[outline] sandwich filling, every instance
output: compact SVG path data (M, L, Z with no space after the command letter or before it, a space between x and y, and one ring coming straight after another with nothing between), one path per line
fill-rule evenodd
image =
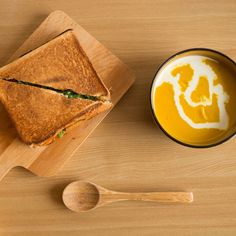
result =
M58 89L48 86L23 81L14 79L12 78L3 78L3 80L10 82L16 83L28 86L38 87L38 88L50 90L58 93L68 98L74 99L78 98L82 99L86 99L94 101L103 101L99 97L85 94L81 94L77 93L70 89L62 90Z

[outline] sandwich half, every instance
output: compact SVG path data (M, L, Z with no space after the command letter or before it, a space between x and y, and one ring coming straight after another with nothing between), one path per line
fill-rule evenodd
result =
M49 42L34 50L24 55L15 61L1 68L0 69L0 100L9 114L13 122L22 141L30 145L47 145L54 141L57 137L61 137L69 128L77 125L80 121L89 119L100 113L109 109L112 105L110 101L110 93L101 80L92 65L79 43L72 30L69 30L60 35Z

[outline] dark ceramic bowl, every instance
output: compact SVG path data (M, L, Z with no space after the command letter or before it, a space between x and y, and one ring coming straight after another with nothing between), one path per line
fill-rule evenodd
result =
M170 57L160 65L155 75L151 84L150 93L150 105L153 117L156 123L164 133L165 135L171 139L179 144L189 147L194 148L207 148L216 146L221 144L225 142L231 138L236 134L236 128L235 126L235 130L224 138L214 143L204 145L199 145L189 144L181 141L177 139L167 132L161 124L155 114L155 113L152 100L153 94L153 87L154 83L157 78L157 76L162 69L167 65L173 61L181 57L188 55L199 55L204 56L214 55L213 57L223 58L225 62L233 64L234 65L236 71L236 63L230 58L224 54L220 52L211 49L205 48L193 48L185 50L179 52L175 54ZM236 78L236 73L235 76Z

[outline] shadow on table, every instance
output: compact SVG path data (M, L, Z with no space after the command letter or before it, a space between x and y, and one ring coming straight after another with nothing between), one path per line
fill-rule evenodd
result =
M69 180L63 181L59 183L54 185L50 190L50 196L53 201L58 204L63 205L64 205L62 198L63 190L64 192L65 187L72 182L75 181L74 178L73 180Z

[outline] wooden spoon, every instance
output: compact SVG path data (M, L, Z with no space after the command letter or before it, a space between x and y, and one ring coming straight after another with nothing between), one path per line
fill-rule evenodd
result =
M64 189L63 194L63 201L66 206L71 210L77 212L83 212L91 210L106 204L119 201L132 200L149 201L167 203L179 202L180 203L189 203L193 201L193 196L192 192L162 192L140 193L133 193L117 192L110 190L104 188L93 183L84 181L75 181L70 184Z

